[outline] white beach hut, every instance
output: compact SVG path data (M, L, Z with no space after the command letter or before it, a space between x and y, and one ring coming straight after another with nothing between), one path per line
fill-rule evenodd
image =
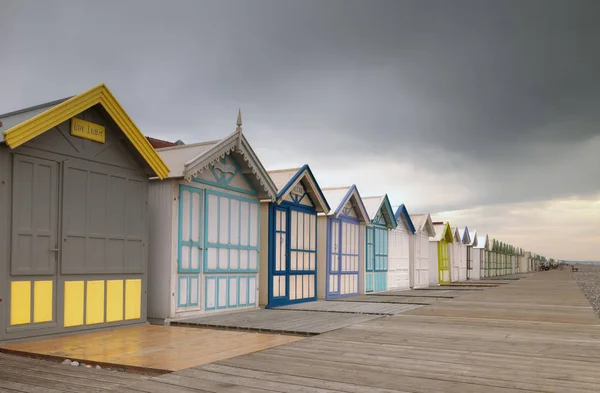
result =
M309 166L305 165L299 168L275 170L268 173L278 190L277 201L261 203L261 249L265 250L260 254L260 306L273 307L308 301L317 300L317 289L318 251L320 247L326 248L326 243L317 242L317 214L327 214L330 210L326 200Z
M159 155L172 171L163 182L151 182L149 204L150 219L149 242L149 267L148 318L158 322L200 315L205 313L258 307L258 283L260 240L260 200L276 200L277 189L242 132L241 125L241 115L238 115L238 126L235 132L221 140L156 149Z
M473 278L478 279L488 277L487 273L489 257L490 254L489 239L487 234L483 236L477 236L477 244L473 248L473 262L475 265L479 261L479 278Z
M454 240L454 236L452 231L448 222L433 222L435 235L429 238L429 246L430 256L429 254L430 268L429 276L430 278L430 286L446 283L450 282L451 276L452 252L452 248L451 247Z
M318 298L330 299L361 294L365 291L364 282L365 260L366 227L369 223L369 216L356 186L351 186L321 189L328 204L331 209L327 215L319 215L318 220L317 237L319 246L318 250L317 277L318 286L317 294Z
M362 198L370 219L370 224L366 229L366 238L365 285L365 292L377 292L386 291L388 287L389 253L389 231L395 229L398 224L387 195Z
M451 274L451 282L464 281L467 279L467 244L470 243L469 231L467 227L460 229L456 227L452 231L454 239L451 247L452 249Z
M437 252L430 251L429 238L434 237L436 234L430 214L411 214L410 218L413 224L415 231L412 237L413 243L411 249L413 265L413 288L417 289L430 287L430 271L431 267L430 258L433 259L437 268Z
M415 229L408 213L404 205L393 208L398 225L396 228L389 231L389 255L388 278L388 289L408 289L413 287L414 283L414 259L411 258L412 255L411 250Z
M478 280L480 277L480 273L479 258L474 255L478 254L474 249L478 242L477 231L473 230L468 232L470 241L467 245L467 280Z

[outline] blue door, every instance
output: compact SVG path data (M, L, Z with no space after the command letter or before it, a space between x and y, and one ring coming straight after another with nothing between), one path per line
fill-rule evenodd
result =
M374 227L367 227L366 274L366 283L365 292L379 292L387 290L388 257L388 229L384 227L372 226Z
M339 219L329 219L328 267L327 272L328 276L327 283L327 298L333 298L343 296L350 296L359 294L359 259L360 239L359 235L360 225L359 221L355 219L343 218Z
M271 222L269 278L269 307L298 303L307 301L316 300L316 269L317 249L316 240L317 218L316 213L311 209L284 203L279 206L271 206Z

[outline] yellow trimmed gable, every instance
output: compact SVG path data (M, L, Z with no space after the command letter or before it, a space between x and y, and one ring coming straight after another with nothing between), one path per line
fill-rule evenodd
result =
M142 157L160 179L164 179L169 173L169 169L159 156L154 149L106 86L102 83L59 104L33 117L6 130L3 135L6 144L13 149L29 141L89 108L97 104L101 105L115 122Z

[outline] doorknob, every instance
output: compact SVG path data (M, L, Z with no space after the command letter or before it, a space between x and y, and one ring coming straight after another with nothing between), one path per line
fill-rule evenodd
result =
M53 249L48 250L51 252L59 252L59 249L57 248Z

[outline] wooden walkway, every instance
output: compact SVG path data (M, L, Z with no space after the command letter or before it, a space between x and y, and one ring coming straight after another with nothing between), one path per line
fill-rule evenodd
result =
M271 333L293 334L300 335L315 335L335 330L381 317L381 314L374 315L364 314L356 314L332 312L297 311L283 310L259 309L255 310L234 313L220 314L188 319L170 323L173 325L207 327L227 329L237 329Z
M323 312L346 313L357 314L380 315L393 315L401 313L420 307L420 305L412 304L398 304L386 302L347 302L315 301L279 307L274 310L312 311L315 312Z
M365 392L382 393L403 392L442 393L553 392L558 393L599 392L600 386L600 322L569 273L560 271L549 271L493 288L472 292L459 297L394 316L380 318L282 346L158 377L153 380L167 391L198 392L206 391L239 392ZM134 386L132 392L154 392L158 391ZM225 384L220 391L214 388L215 384ZM168 390L183 386L190 390Z
M395 296L391 295L385 296L363 295L353 296L332 299L328 300L328 302L348 302L385 303L416 305L430 305L437 301L442 301L454 298L449 296L445 297L439 297L429 296L425 297L413 296Z
M148 380L151 377L134 374L104 370L89 369L82 367L76 367L48 361L4 354L0 353L0 392L5 393L23 392L38 393L56 393L60 392L87 393L104 393L126 389L125 386Z

